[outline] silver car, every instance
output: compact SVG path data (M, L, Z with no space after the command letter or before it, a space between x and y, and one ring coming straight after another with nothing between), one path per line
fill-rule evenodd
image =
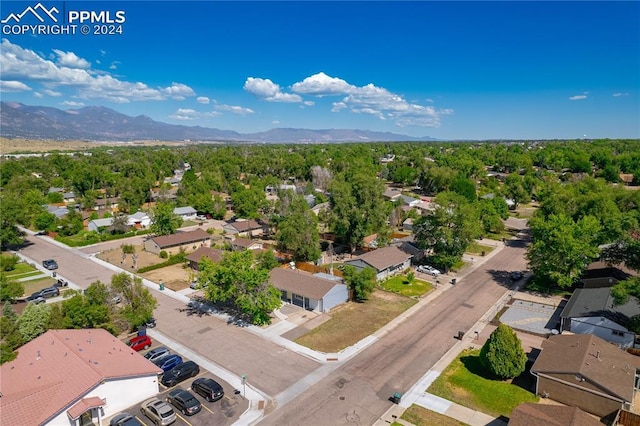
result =
M144 402L141 407L142 414L151 420L156 426L164 426L172 424L176 421L176 415L171 405L157 398L153 398Z
M145 358L152 362L153 362L165 356L170 354L170 350L168 348L164 347L160 347L153 349L148 352L144 355Z

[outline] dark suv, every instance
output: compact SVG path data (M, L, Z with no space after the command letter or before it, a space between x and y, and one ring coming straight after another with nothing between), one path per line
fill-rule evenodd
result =
M163 374L161 381L162 384L167 387L171 387L185 380L190 377L194 377L199 374L200 370L198 365L192 361L187 361L180 364L168 371Z
M42 262L43 267L44 267L49 270L54 270L58 268L58 265L56 261L52 259L47 259Z
M176 408L184 415L193 415L197 413L201 410L201 403L195 398L193 394L185 390L179 388L173 390L168 393L166 400Z
M40 293L42 297L47 298L58 296L60 295L60 291L59 288L54 286L55 287L50 287L42 289Z
M209 378L199 378L194 380L192 384L192 390L203 397L210 402L216 401L220 399L224 396L224 392L222 386L214 380Z

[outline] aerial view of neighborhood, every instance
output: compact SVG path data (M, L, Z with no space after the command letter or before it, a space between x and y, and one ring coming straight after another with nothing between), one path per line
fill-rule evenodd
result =
M0 426L254 426L558 426L640 426L640 2L338 1L1 1L0 20Z

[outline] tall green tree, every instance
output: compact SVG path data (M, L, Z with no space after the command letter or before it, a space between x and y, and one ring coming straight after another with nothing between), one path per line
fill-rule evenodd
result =
M576 283L589 263L596 259L600 253L598 246L598 234L601 228L597 219L591 216L585 216L577 221L564 215L552 215L547 218L535 217L529 221L532 237L532 242L528 248L527 257L530 269L534 272L535 279L562 287L569 287Z
M14 359L17 355L16 349L22 345L23 341L17 326L19 317L9 302L5 302L2 311L2 316L0 316L0 364Z
M281 294L269 281L269 270L256 263L251 251L225 253L222 260L216 264L204 258L201 264L198 282L205 290L207 299L213 302L231 303L254 324L260 325L270 323L270 318L269 314L281 304L280 298Z
M343 273L345 281L350 290L353 292L353 298L357 301L365 301L374 289L376 282L376 273L374 269L369 267L359 270L350 264L344 267Z
M18 213L17 208L18 204L17 200L18 198L17 194L8 194L0 193L0 248L4 249L10 245L17 245L22 244L24 233L18 229Z
M38 304L28 303L19 319L17 324L19 332L24 342L28 342L32 340L47 331L50 315L50 305L46 304Z
M182 225L182 218L174 213L173 211L175 207L174 203L168 202L158 202L154 209L152 211L152 223L149 229L158 236L166 235L170 235L176 232L176 230Z
M523 183L523 179L519 174L515 173L510 173L507 177L505 181L504 188L504 195L514 200L515 207L523 203L531 202L531 194L527 192Z
M150 291L144 285L141 278L137 277L133 277L125 272L123 272L112 276L111 283L111 289L113 293L121 296L123 306L120 310L120 314L128 321L129 325L132 329L146 323L149 319L153 317L153 312L157 305L157 301Z
M495 377L502 379L510 379L518 376L525 371L527 358L520 340L513 329L504 324L500 324L491 334L489 338L481 349L479 357L482 365Z
M316 261L321 255L318 227L318 221L317 217L311 210L308 204L302 196L297 195L293 197L286 216L281 219L279 223L275 238L279 249L291 252L296 260L305 261Z
M5 302L5 301L12 302L19 297L23 295L24 291L24 287L22 283L16 280L12 280L8 278L3 272L0 272L0 301Z

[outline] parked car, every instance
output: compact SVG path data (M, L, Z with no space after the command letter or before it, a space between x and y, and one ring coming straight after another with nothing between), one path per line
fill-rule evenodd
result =
M172 369L164 373L161 379L161 383L165 386L170 387L174 386L190 377L194 377L199 374L200 370L198 365L192 361L188 361L182 363L178 365Z
M138 336L131 338L127 344L135 351L139 351L144 349L148 349L152 344L151 338L146 335L142 335L144 336Z
M68 282L60 278L58 278L56 282L56 283L53 284L53 287L66 287L68 286Z
M160 368L165 372L175 367L183 362L182 358L176 354L170 354L160 358L155 361L154 360L154 364Z
M154 362L157 360L170 354L170 350L168 348L164 347L159 347L153 349L145 354L144 357L149 360L149 361Z
M159 426L164 426L172 424L176 421L176 415L171 405L157 398L153 398L144 402L141 407L142 414L151 420L155 424Z
M419 272L427 274L434 276L438 276L442 273L437 269L431 266L427 265L420 265L415 269Z
M52 259L47 259L42 262L43 267L44 267L49 270L53 270L58 269L58 265L56 261Z
M55 297L60 295L60 291L58 287L52 286L53 287L48 287L41 290L40 291L40 295L45 298Z
M222 387L219 383L212 379L208 378L199 378L194 380L191 386L192 390L210 402L216 401L220 399L224 396L224 392Z
M31 303L38 304L45 303L46 301L44 297L42 296L40 291L38 291L26 298L26 301Z
M136 417L131 414L125 412L117 415L110 420L109 426L143 426L143 424L138 421Z
M179 388L173 390L168 393L166 400L182 413L182 414L190 416L198 413L201 409L201 403L196 399L194 395L187 391Z
M146 327L149 328L154 328L156 326L156 322L155 318L150 318L145 324Z

